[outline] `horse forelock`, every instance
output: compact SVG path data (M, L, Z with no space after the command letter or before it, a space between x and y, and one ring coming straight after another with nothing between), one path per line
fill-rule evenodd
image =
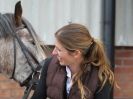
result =
M15 25L14 21L15 23L13 14L9 13L3 14L0 13L0 38L4 38L3 37L5 38L9 36L11 36L11 31L12 33L11 29L12 31L11 27L16 28L15 27ZM13 26L11 26L11 25L12 25Z

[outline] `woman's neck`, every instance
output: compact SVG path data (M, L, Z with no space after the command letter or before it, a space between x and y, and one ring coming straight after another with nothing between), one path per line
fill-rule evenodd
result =
M72 76L76 73L79 72L80 68L80 66L68 66L71 72Z
M83 60L83 58L81 57L77 58L76 57L75 61L70 64L70 66L68 66L71 72L72 76L77 73L81 70L81 67L80 66ZM77 62L77 60L78 60L78 61Z
M71 72L72 76L80 71L81 69L80 64L81 66L81 62L74 62L76 63L69 65L71 66L68 66Z

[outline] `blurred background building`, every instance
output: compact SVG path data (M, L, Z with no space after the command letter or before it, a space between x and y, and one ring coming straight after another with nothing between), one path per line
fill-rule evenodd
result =
M58 29L64 25L71 23L80 23L86 26L90 31L93 37L103 40L107 51L108 56L111 62L113 70L114 70L116 79L117 82L120 87L120 89L114 88L113 93L113 94L110 99L133 99L133 64L133 17L132 19L133 13L133 0L20 0L22 5L23 9L23 16L29 20L40 37L47 45L54 45L54 34ZM21 99L23 92L24 89L19 86L18 84L13 81L8 79L1 74L0 75L0 99ZM15 4L18 0L0 0L0 13L13 13Z

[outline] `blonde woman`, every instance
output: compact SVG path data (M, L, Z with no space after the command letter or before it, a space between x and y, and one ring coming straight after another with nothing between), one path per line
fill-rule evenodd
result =
M114 75L110 68L109 62L107 59L104 49L103 44L99 41L93 38L86 27L80 24L70 24L65 26L58 30L55 34L56 39L55 43L55 47L53 51L53 56L45 60L44 66L42 72L41 78L37 88L32 98L33 99L85 99L110 99L110 91L114 83ZM109 92L104 93L105 91L106 90Z

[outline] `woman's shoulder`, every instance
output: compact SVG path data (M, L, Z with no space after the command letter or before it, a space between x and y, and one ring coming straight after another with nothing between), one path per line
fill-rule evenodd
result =
M49 65L49 63L53 62L57 62L57 57L55 56L50 56L45 59L40 63L42 67L47 66L45 65Z
M112 92L113 88L109 83L110 82L106 82L102 89L100 91L101 86L98 87L94 95L96 97L93 99L111 99L112 95L113 96Z
M48 72L46 73L56 70L59 66L58 67L59 63L59 60L58 62L57 56L52 56L47 58L43 61L42 66L42 72Z

